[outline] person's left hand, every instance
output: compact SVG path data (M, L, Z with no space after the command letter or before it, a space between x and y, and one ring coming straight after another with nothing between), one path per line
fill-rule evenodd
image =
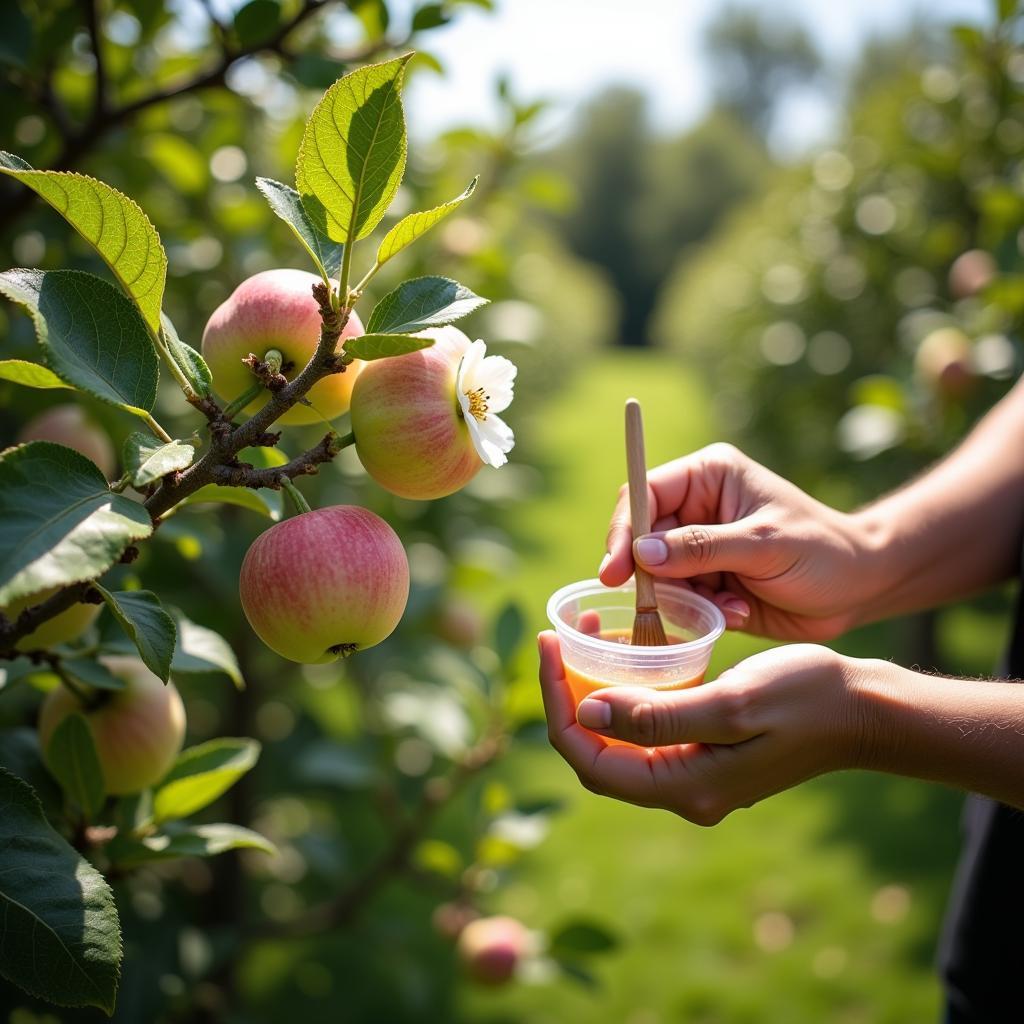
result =
M864 715L858 712L858 683L876 663L852 660L818 645L790 645L763 652L741 662L712 681L682 690L660 691L639 687L612 687L592 693L577 709L565 677L557 634L546 631L539 636L541 659L540 677L550 740L589 791L639 805L666 809L700 825L714 825L734 809L744 807L824 772L858 766L866 741ZM638 746L606 745L597 734L625 740Z

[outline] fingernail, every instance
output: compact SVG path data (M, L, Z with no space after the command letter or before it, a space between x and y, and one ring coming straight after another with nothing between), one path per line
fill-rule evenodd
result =
M585 700L579 706L577 712L577 721L584 727L595 729L606 728L611 724L611 707L605 701L591 700Z
M611 558L610 552L606 552L600 563L598 573L598 577L602 574L604 570Z
M645 537L636 541L634 547L636 557L646 565L660 565L668 559L668 548L665 542L659 538L653 537Z
M740 599L727 599L722 606L723 610L729 611L741 616L750 616L750 611L749 605L744 601Z

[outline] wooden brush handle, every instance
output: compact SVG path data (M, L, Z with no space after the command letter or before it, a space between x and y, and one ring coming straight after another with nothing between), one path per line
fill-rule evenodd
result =
M634 538L650 532L651 524L648 495L646 464L641 408L637 399L629 398L625 406L625 425L628 484L632 531ZM657 605L653 578L638 566L635 570L636 606L638 611L656 609Z

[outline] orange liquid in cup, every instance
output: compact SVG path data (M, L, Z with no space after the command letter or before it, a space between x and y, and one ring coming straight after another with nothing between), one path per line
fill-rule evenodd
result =
M582 673L565 663L566 680L574 699L575 706L595 691L625 684L618 682L610 682ZM652 685L638 678L636 685L662 691L671 691L690 687L702 683L705 674L703 670L695 676L683 675L677 680L670 680ZM601 631L596 635L603 640L629 645L631 641L631 629L617 629ZM626 741L601 736L606 744L636 746ZM678 637L667 635L669 645L685 642Z

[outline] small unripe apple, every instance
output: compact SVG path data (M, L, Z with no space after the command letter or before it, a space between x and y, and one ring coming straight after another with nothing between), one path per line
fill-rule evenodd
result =
M994 257L988 251L977 249L964 251L953 263L949 272L949 286L953 296L959 299L971 297L984 290L996 275L998 269Z
M445 601L438 610L434 622L434 629L437 635L449 645L468 651L482 642L484 633L484 618L478 608L466 601L452 598Z
M496 916L476 919L465 925L460 934L457 943L457 951L460 959L470 976L476 980L489 985L500 985L509 981L514 975L517 967L529 950L530 940L529 932L521 922L506 916Z
M352 393L351 418L357 454L367 472L380 486L401 497L424 500L443 497L462 488L483 466L460 408L455 388L460 354L442 339L428 349L369 363L358 378Z
M24 442L37 440L54 442L74 449L93 461L108 479L114 475L116 468L116 456L110 440L106 433L76 404L64 404L49 408L27 422L19 434L19 440Z
M78 639L95 620L103 606L95 604L78 603L43 623L34 631L21 639L15 645L15 650L24 651L50 648L59 644L68 643ZM61 587L53 587L38 592L28 597L17 599L0 610L9 619L14 620L25 608L41 603L58 591Z
M57 727L69 714L77 712L84 716L94 742L108 794L119 795L136 793L159 782L174 764L184 739L186 722L183 702L173 683L165 684L138 659L126 656L106 656L100 662L127 685L122 690L89 691L97 700L96 706L84 707L78 696L62 685L51 691L43 702L39 720L40 744L45 753Z
M976 377L972 362L972 343L966 334L957 327L949 326L933 330L921 341L915 354L914 366L916 374L937 397L954 400L964 397L974 385Z
M405 610L409 589L409 564L403 547L395 531L376 514L357 506L332 506L297 515L271 527L254 541L243 560L240 578L240 600L249 624L264 643L281 656L299 663L322 664L378 644L393 632Z
M297 269L275 269L258 273L243 281L210 317L202 337L202 352L212 372L217 392L227 401L231 401L252 387L257 380L243 361L251 352L261 359L269 350L278 350L283 358L282 373L290 380L300 373L314 353L319 341L322 323L318 305L312 293L313 286L322 281L318 276ZM348 410L353 384L364 364L356 360L342 372L323 378L308 391L306 397L313 405L296 405L277 421L290 425L309 424L334 419ZM342 332L341 341L364 333L358 314L352 312ZM244 411L251 415L263 406L270 396L267 392L253 400Z

